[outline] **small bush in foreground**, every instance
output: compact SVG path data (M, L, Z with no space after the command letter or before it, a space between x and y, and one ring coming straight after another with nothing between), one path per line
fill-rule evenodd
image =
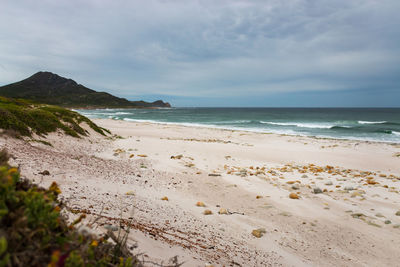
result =
M84 215L73 223L69 225L60 213L61 205L57 199L60 190L55 182L47 190L20 179L19 171L6 164L0 167L0 266L48 266L52 267L61 266L142 266L138 259L129 253L128 249L120 249L121 244L114 245L107 241L107 236L100 238L89 235L79 234L73 226L81 221Z

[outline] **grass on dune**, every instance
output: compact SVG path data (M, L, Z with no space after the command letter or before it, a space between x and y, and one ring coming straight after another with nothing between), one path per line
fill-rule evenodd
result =
M7 131L11 131L15 132L17 136L32 136L33 133L42 136L60 129L69 135L75 137L85 136L89 133L79 124L85 123L93 130L103 135L110 132L107 130L98 126L87 118L74 111L56 106L35 103L29 100L0 97L0 128Z

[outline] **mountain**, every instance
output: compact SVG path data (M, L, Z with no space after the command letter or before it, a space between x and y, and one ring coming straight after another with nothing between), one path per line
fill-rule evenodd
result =
M0 87L0 95L7 97L28 99L43 103L63 106L67 107L84 108L141 108L164 107L170 107L170 104L159 100L154 102L136 101L130 101L124 98L117 97L105 92L99 92L95 91L75 82L74 80L65 78L50 72L38 72L30 77L21 81Z

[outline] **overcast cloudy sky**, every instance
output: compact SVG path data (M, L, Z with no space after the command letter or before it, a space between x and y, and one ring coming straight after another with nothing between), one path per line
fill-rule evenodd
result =
M27 77L40 70L47 70L72 79L92 89L109 92L130 99L154 100L161 98L179 106L400 106L400 0L305 0L181 1L126 1L22 0L0 0L0 85L11 83Z

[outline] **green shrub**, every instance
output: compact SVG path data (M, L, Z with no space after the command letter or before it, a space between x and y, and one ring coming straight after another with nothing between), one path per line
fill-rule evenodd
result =
M63 130L65 133L74 137L85 136L87 135L87 131L79 125L83 122L86 123L93 130L103 135L110 132L107 130L98 126L87 118L74 111L55 106L38 104L22 99L13 99L2 97L0 97L0 128L4 130L12 130L22 136L31 136L33 132L38 135L43 136L50 132L54 132L59 129Z
M63 266L143 266L136 257L118 248L121 244L114 245L107 241L106 237L99 238L92 236L81 235L74 229L74 225L86 216L82 216L75 222L69 225L60 213L62 204L58 202L57 197L61 192L55 182L47 190L31 184L25 180L21 180L18 169L3 164L0 168L0 235L0 267L5 266L48 266L52 267Z

